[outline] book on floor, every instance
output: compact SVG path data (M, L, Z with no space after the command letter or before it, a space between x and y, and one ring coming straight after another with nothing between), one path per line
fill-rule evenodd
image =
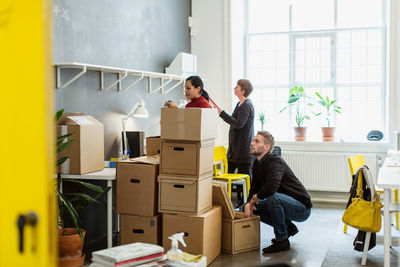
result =
M112 264L108 266L117 266L121 267L138 265L138 264L154 260L161 258L164 253L164 248L160 246L151 244L137 242L131 244L123 245L102 250L98 251L92 253L92 261L97 264L101 262L105 266L104 264L108 263Z

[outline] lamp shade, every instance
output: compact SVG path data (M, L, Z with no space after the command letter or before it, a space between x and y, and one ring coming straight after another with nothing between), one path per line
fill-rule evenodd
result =
M139 105L136 109L133 114L134 117L141 118L145 118L149 117L148 111L147 110L144 106L144 102L143 105L139 104Z

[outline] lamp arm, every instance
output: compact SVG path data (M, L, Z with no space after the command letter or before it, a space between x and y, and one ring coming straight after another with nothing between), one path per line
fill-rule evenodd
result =
M128 115L124 117L123 117L121 121L122 121L123 138L123 142L122 141L121 139L121 151L123 147L122 143L125 142L124 143L124 147L123 154L122 156L124 160L127 158L127 149L128 143L127 145L126 128L126 122L129 117L129 115Z

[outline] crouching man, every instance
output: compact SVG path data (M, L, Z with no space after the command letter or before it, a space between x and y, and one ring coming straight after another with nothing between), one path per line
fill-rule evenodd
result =
M271 153L275 144L274 138L268 131L259 131L251 143L251 154L256 156L253 166L252 173L252 179L249 196L248 200L244 207L244 213L245 217L250 217L255 215L259 215L262 222L274 227L275 238L271 240L273 244L263 249L263 253L273 253L290 250L290 243L288 238L296 234L299 230L291 221L302 222L308 219L310 215L312 204L311 199L305 188L286 163L277 153Z

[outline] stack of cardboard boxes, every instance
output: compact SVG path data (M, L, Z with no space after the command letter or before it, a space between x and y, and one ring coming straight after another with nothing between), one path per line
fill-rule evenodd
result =
M161 245L161 218L158 214L157 202L158 190L157 178L159 173L159 159L156 157L142 157L134 159L121 161L117 162L116 179L116 211L120 214L121 224L121 244L127 244L137 242L156 244Z
M162 236L162 244L166 251L170 249L171 241L167 238L176 232L184 232L187 246L184 251L193 254L207 256L207 265L220 255L221 247L222 213L220 206L212 206L212 177L213 153L216 134L217 110L213 109L173 109L163 108L161 112L161 147L159 185L158 211L163 213Z

